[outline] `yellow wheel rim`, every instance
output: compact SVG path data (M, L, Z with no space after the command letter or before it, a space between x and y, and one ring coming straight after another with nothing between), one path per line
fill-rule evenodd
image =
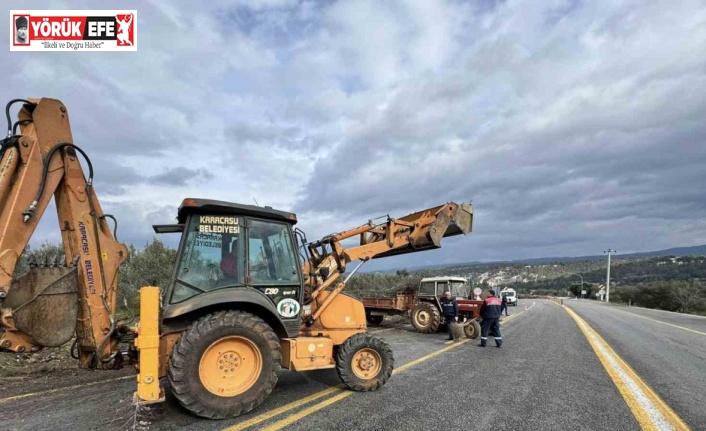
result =
M369 348L363 348L354 355L352 362L352 369L355 375L359 378L365 380L373 378L378 375L378 374L382 368L382 359L378 352Z
M241 394L253 386L262 372L263 360L259 348L249 339L239 336L228 336L220 339L211 344L205 351L201 358L199 365L199 376L202 383L207 390L217 396L230 397Z
M418 325L424 327L422 326L426 326L429 323L430 319L430 314L425 310L421 310L416 313L415 319Z

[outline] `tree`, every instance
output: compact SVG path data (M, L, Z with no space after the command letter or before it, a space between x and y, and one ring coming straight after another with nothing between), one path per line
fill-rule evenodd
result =
M134 246L128 245L129 259L120 267L120 278L119 280L120 290L131 306L139 304L139 298L138 294L141 287L149 285L158 286L165 290L172 277L176 256L176 250L167 247L160 241L155 238L141 250L136 250Z
M692 283L681 281L672 281L667 285L670 299L676 304L676 311L684 313L695 311L703 311L706 299L704 295L704 287L700 288Z
M64 255L64 250L62 245L55 245L45 241L38 249L32 249L28 244L19 258L15 267L14 277L18 277L28 272L29 268L29 261L32 260L41 265L54 262L61 260ZM63 261L58 264L64 264L66 261Z
M572 284L569 288L569 289L575 296L580 297L589 298L591 295L593 289L593 285L588 283L583 283L583 285L581 284ZM586 294L582 295L582 290L586 290Z

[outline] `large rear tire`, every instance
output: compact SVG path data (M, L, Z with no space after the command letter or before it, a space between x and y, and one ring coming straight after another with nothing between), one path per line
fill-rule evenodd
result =
M338 375L349 388L355 391L369 391L376 390L386 383L392 373L394 366L394 359L392 351L388 344L381 338L375 335L364 333L359 333L349 338L339 347L336 357Z
M424 333L433 333L437 331L441 323L441 318L440 313L437 307L430 303L423 302L417 304L413 309L411 315L411 322L417 332Z
M465 325L464 330L465 335L470 339L476 339L480 335L481 329L480 325L477 320L472 320L469 324Z
M174 395L182 406L194 414L205 418L218 419L238 416L248 412L263 402L277 383L281 360L280 342L270 326L257 316L243 311L222 311L206 315L196 321L185 331L171 353L168 365L168 379Z

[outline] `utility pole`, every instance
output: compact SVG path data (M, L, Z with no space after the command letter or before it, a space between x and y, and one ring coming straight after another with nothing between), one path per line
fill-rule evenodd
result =
M608 254L607 268L606 285L606 302L608 302L609 304L610 286L610 269L611 253L616 253L617 251L615 250L609 249L603 252Z

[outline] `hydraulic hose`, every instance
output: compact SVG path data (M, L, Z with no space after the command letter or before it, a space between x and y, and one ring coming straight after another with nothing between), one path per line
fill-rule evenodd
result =
M28 208L23 213L23 221L26 223L32 216L33 218L39 200L43 194L46 186L46 180L48 173L50 163L55 153L59 150L68 147L73 148L82 154L87 163L89 170L89 176L87 182L87 191L92 186L93 176L93 167L90 159L84 151L77 146L71 143L63 142L52 147L44 161L41 179L39 189L34 199Z
M12 134L14 137L17 133L17 130L18 126L31 123L34 121L31 119L26 119L24 120L18 120L17 123L16 121L12 127Z
M10 115L10 109L12 105L16 103L21 102L31 105L33 103L25 99L13 99L8 102L6 106L6 110L7 128L8 132L7 136L8 138L13 136L12 129L13 131L12 123Z

